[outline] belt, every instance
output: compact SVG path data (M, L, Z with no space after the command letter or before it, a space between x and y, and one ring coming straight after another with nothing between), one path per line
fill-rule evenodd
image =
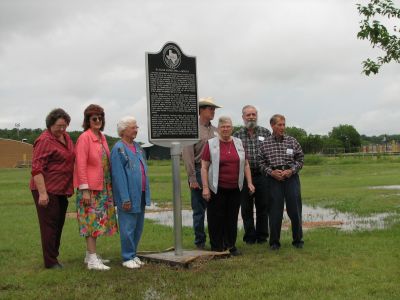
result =
M287 165L280 165L272 167L271 166L272 170L286 170L291 169L291 167Z

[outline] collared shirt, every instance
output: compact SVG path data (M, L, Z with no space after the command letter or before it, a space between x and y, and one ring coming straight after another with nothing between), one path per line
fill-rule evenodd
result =
M197 182L196 178L196 174L195 170L196 166L200 166L202 153L205 145L209 139L213 138L218 136L217 129L210 122L207 126L200 124L199 129L200 141L193 145L187 146L183 148L182 154L182 158L184 162L188 177L190 183L194 183Z
M302 168L304 161L304 155L302 149L300 145L295 138L285 135L280 138L276 136L272 135L265 140L261 145L258 157L259 159L260 167L263 173L270 175L274 167L281 166L288 166L292 169L293 173L297 173Z
M75 158L73 142L72 141L67 133L64 134L66 145L60 142L49 130L45 130L34 143L33 149L32 166L30 186L30 190L37 190L33 177L39 174L43 175L47 193L48 192L57 195L67 195L69 196L73 194L73 178L74 162Z
M258 157L260 146L271 134L269 130L265 128L260 126L255 126L254 133L251 137L248 132L248 129L244 127L237 131L233 135L241 140L246 153L246 158L249 162L250 167L252 175L256 175L260 174L260 170L259 166Z

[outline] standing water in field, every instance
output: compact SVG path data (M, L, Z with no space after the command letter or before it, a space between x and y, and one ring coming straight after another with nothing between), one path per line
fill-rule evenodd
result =
M346 231L359 230L383 229L390 223L388 218L398 215L388 213L374 214L369 216L363 217L347 213L342 213L332 209L328 209L303 205L303 210L302 214L303 218L303 229L307 229L319 227L332 227L339 228ZM155 206L149 208L145 215L146 219L153 220L159 224L173 227L173 211L171 210L160 209ZM182 210L182 226L192 227L192 210ZM290 223L290 221L285 211L283 223L283 228L288 227ZM238 224L239 228L243 227L241 216L240 212Z

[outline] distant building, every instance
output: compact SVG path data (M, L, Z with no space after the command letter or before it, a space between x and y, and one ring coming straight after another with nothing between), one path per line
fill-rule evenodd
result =
M149 160L149 159L154 160L167 160L171 159L170 148L156 145L150 143L146 143L141 145L146 154L146 159Z
M25 142L21 142L16 140L6 139L0 138L0 168L30 167L31 166L33 147L33 145Z

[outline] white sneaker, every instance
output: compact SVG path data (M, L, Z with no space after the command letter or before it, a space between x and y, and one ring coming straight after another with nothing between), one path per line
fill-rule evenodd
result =
M98 260L100 260L103 264L111 262L110 261L109 259L104 259L100 257L102 256L98 255L97 256ZM87 264L88 264L89 260L89 252L86 252L86 255L84 259L84 263Z
M140 268L140 263L139 265L136 261L132 260L129 260L124 262L123 261L122 266L123 266L130 269L135 269Z
M136 257L132 260L135 262L139 265L142 266L146 264L138 258L140 257Z
M87 268L90 270L108 270L111 268L105 265L99 260L95 258L96 259L89 260L88 265L87 263Z

